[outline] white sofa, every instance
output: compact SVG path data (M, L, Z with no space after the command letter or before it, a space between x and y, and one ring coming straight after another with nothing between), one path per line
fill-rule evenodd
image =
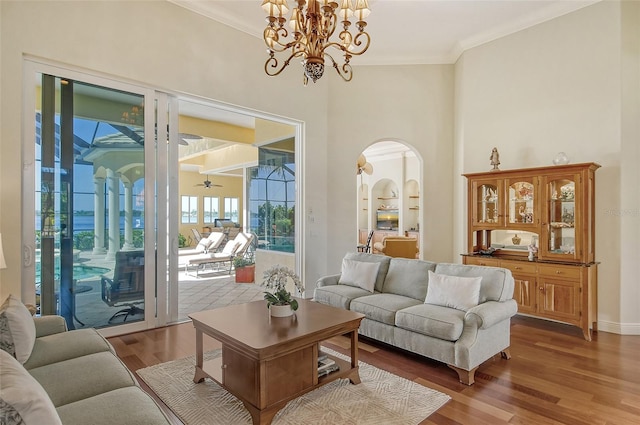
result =
M457 372L461 382L470 385L474 383L474 375L479 365L499 353L506 359L510 358L510 318L517 313L517 304L513 299L514 281L510 271L502 268L449 264L363 253L348 253L343 260L342 273L321 278L317 283L314 293L314 301L359 312L365 315L359 330L362 335L445 363Z

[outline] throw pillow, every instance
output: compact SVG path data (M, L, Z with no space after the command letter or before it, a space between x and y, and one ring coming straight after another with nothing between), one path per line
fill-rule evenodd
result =
M463 277L437 274L429 270L428 288L425 303L443 306L465 311L479 304L480 285L483 277Z
M8 424L42 424L61 425L61 421L51 400L43 388L26 370L16 359L4 351L0 349L0 369L2 373L2 384L0 388L0 410L7 415L1 419L6 419Z
M32 316L28 309L19 299L11 294L0 307L0 348L13 356L21 363L25 363L29 358L35 342L36 335L35 324Z
M367 262L357 261L343 258L341 275L338 282L340 284L360 287L361 288L373 293L380 264L380 263Z

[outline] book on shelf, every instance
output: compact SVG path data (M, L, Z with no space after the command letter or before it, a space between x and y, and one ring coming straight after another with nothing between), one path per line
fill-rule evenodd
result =
M339 365L332 359L327 356L321 360L319 356L318 365L318 377L327 375L332 372L339 370Z
M329 367L335 364L335 361L332 359L327 357L327 358L320 360L319 358L318 363L318 369L319 371Z
M338 364L335 363L331 365L321 370L322 369L318 369L318 377L322 377L328 375L333 372L337 371L340 369L338 365Z

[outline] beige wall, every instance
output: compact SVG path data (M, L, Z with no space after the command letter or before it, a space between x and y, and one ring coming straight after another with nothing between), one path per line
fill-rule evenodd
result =
M347 251L354 251L357 239L357 193L354 189L355 167L358 157L367 146L382 140L393 140L400 141L414 149L422 165L423 183L421 194L425 196L424 207L420 212L421 252L423 258L435 261L457 261L457 255L453 256L451 230L453 225L450 206L453 200L451 167L453 150L453 65L422 65L418 66L378 66L354 67L354 78L347 86L334 77L330 89L329 112L330 127L328 145L329 159L327 171L328 188L327 199L329 215L327 231L331 246L328 259L328 268L331 273L339 272L341 259Z
M621 41L622 30L620 5L614 2L603 2L467 51L456 65L456 166L456 173L490 170L489 157L492 147L499 148L502 169L549 165L558 151L566 151L572 163L595 161L603 166L596 173L596 258L600 263L598 277L599 326L603 330L640 332L640 312L636 307L639 300L637 278L640 273L637 248L639 211L638 146L639 140L637 127L638 107L638 37L632 45L636 54L629 52L630 67L637 72L623 80ZM456 253L464 250L465 222L460 214L455 221ZM456 211L462 211L466 192L462 179L456 183ZM627 103L637 103L629 109L621 96L630 80L635 91ZM625 135L621 134L621 125L630 124L631 119L636 126ZM640 24L636 11L635 19L628 18L627 26L635 25L635 35Z

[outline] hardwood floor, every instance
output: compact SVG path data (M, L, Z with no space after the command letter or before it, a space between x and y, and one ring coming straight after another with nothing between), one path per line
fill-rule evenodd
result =
M622 336L604 332L594 333L593 342L584 341L578 328L532 318L517 316L512 320L511 361L496 356L479 367L474 386L467 386L458 382L456 373L443 364L380 344L371 340L360 339L360 360L451 395L452 400L420 424L467 424L478 425L517 424L624 425L640 425L640 336ZM190 322L178 325L110 338L120 357L132 371L148 366L195 354L195 332ZM338 337L325 342L326 347L348 354L349 341L344 337ZM205 350L220 347L215 341L205 337ZM176 424L182 424L177 418L173 417Z

